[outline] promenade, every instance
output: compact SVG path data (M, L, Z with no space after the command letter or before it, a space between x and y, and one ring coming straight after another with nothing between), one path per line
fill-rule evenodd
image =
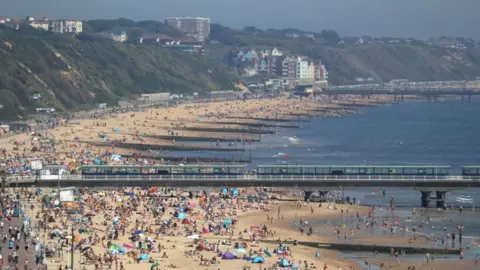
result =
M40 265L36 265L35 254L35 248L32 243L32 240L29 235L24 234L23 229L24 229L23 224L24 218L23 214L17 217L10 216L10 219L6 213L7 209L12 209L13 205L13 200L8 197L2 197L1 204L2 218L0 222L0 231L2 237L2 241L0 245L2 257L2 269L42 269ZM15 239L13 246L9 243L12 239Z

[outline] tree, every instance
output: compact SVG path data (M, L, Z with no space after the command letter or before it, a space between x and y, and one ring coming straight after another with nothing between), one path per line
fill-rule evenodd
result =
M334 44L338 43L341 39L341 38L336 31L330 30L322 30L320 34L320 38L324 39L326 42Z

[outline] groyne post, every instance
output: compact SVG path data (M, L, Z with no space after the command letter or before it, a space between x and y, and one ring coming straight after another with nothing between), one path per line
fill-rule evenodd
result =
M425 208L429 208L428 207L430 201L430 198L429 197L431 192L429 191L421 191L421 207Z

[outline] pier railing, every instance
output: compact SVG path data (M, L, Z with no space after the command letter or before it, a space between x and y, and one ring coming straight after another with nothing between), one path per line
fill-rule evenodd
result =
M284 175L280 174L274 175L243 174L239 175L177 175L173 174L163 175L143 175L138 175L50 175L28 176L12 176L7 179L9 183L13 184L18 183L34 183L38 181L79 181L83 180L90 181L114 181L118 180L123 181L127 180L148 181L170 181L174 180L183 181L203 181L207 180L232 181L279 181L284 182L293 181L297 182L308 181L341 181L345 182L366 181L400 181L417 182L428 181L451 182L480 181L480 176L458 176L452 175L448 176L434 175L423 176L419 175L392 175L388 176L382 175Z

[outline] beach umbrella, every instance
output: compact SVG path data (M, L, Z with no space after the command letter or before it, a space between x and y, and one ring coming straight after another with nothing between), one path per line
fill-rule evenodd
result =
M149 257L148 254L144 254L146 253L142 254L139 256L140 261L141 260L148 260Z
M161 265L157 262L156 262L152 264L150 269L152 270L153 269L160 266Z
M188 219L183 219L182 222L182 224L186 225L191 223L190 222Z

